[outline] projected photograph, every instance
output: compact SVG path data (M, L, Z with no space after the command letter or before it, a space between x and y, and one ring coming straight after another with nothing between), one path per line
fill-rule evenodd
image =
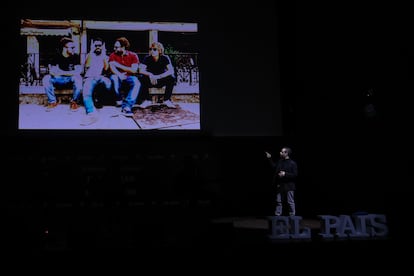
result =
M189 22L98 21L86 20L42 20L26 18L20 20L20 61L18 85L19 103L18 126L19 130L70 130L74 129L131 130L143 131L148 130L200 130L199 47L198 23Z

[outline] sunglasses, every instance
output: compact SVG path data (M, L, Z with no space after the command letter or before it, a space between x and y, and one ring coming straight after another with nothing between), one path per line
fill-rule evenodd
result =
M104 45L100 44L95 44L95 47L102 47Z
M154 51L158 51L158 49L156 48L150 48L150 50Z

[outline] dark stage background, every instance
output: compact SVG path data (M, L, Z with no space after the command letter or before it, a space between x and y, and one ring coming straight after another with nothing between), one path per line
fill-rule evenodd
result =
M388 216L392 240L403 240L408 231L402 219L407 212L407 200L411 199L407 173L412 163L408 95L412 90L412 21L404 7L375 4L341 4L289 3L255 1L257 2L228 7L215 3L168 3L154 11L148 3L137 7L145 18L155 16L164 19L195 20L199 22L202 41L200 57L203 130L199 133L153 133L139 134L127 132L17 132L16 127L17 112L12 62L8 61L10 73L3 82L7 103L3 109L5 126L3 147L5 162L2 201L6 203L7 215L13 232L7 242L19 250L39 254L51 251L72 252L79 248L96 249L121 248L131 250L144 245L146 249L164 247L158 238L172 245L188 245L192 250L201 239L209 250L207 241L193 232L214 236L218 247L223 236L234 234L231 229L210 229L209 219L224 217L263 216L273 215L274 192L264 151L270 151L276 157L281 146L293 147L293 158L298 162L300 174L297 193L298 215L311 219L320 214L351 214L355 212L383 213ZM14 26L20 15L50 14L40 7L33 10L27 7L23 10L13 9L15 17L2 19L10 32L2 46L6 53L13 52ZM115 18L112 9L72 9L70 14L100 19ZM129 11L123 14L123 19L135 18L135 12ZM58 233L53 238L45 237L45 229ZM227 246L224 254L238 253ZM163 222L173 228L169 233ZM66 10L56 13L66 15Z

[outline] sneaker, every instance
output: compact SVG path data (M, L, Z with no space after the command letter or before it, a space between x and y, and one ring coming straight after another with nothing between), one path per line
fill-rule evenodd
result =
M169 108L176 108L176 105L172 102L169 100L165 100L163 104L167 106Z
M116 100L116 107L121 107L123 102L122 100L118 100L117 102Z
M97 114L94 113L96 112L93 112L86 114L84 118L82 120L80 124L80 125L87 126L85 125L90 125L96 122L97 120L98 122L98 118Z
M281 216L281 213L275 211L275 216Z
M139 105L138 106L139 108L143 108L144 109L152 105L152 101L146 100Z
M133 115L133 113L129 107L124 107L121 111L122 115L123 115L127 117L132 117Z
M295 213L291 212L290 211L289 216L295 216Z
M48 103L46 109L46 111L51 111L59 104L56 102L52 103Z
M79 107L79 106L75 101L71 101L70 104L70 110L73 111L77 111Z

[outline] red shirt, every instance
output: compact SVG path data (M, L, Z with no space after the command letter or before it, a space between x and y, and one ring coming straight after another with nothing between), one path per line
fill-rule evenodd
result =
M115 61L121 64L126 66L131 67L132 64L139 64L139 59L137 54L129 51L125 51L127 52L123 55L119 55L114 52L110 54L109 58L109 62L111 61ZM133 75L132 73L126 72L128 76ZM121 71L123 70L118 69Z

